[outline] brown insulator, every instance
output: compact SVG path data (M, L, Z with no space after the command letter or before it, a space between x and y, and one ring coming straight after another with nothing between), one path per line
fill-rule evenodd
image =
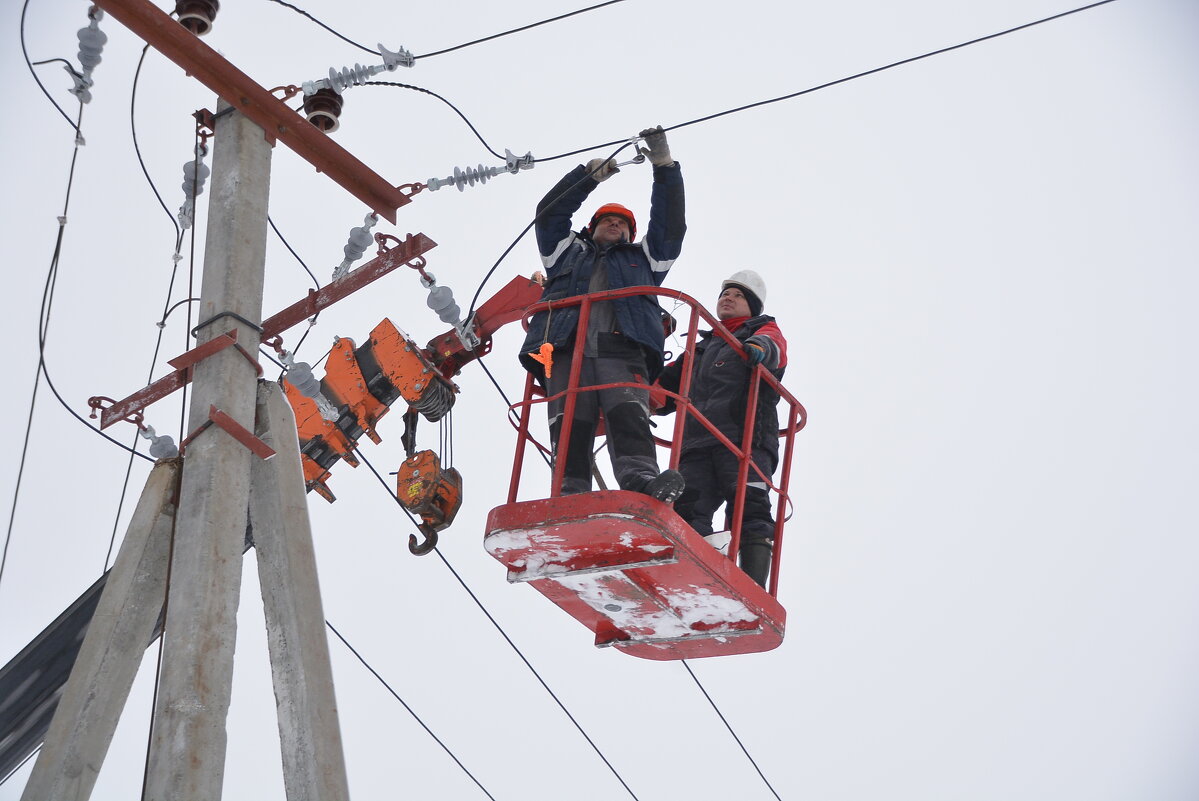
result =
M175 10L179 22L188 30L197 36L202 36L209 32L220 6L219 0L177 0Z
M339 119L344 102L342 96L332 89L328 88L322 88L304 98L303 109L309 121L319 129L327 133L334 131L339 127Z

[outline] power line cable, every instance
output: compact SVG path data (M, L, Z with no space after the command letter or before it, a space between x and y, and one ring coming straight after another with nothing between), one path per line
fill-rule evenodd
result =
M459 45L441 50L414 57L419 60L451 52L515 33L524 31L536 27L617 3L624 0L610 0L604 2L554 17L475 40Z
M505 404L507 408L510 421L514 414L513 409L513 404L497 380L486 366L481 358L476 361L488 377ZM549 456L543 449L539 447L534 450L542 457L546 464L552 468L552 462Z
M268 222L273 232L311 278L317 290L321 289L322 285L313 272L278 229L272 218L268 215ZM297 343L291 350L293 356L297 353L312 330L319 318L319 311L308 320L308 327L301 336Z
M369 47L363 45L345 36L319 20L308 12L283 0L272 0L271 1L290 9L305 17L338 38L351 45L366 52L377 56L381 54L377 51Z
M312 280L317 290L321 289L321 284L313 272L304 261L283 236L275 224L272 218L268 215L267 220L272 230L285 247L292 255L306 272Z
M136 127L135 112L137 94L141 71L150 45L146 44L142 50L133 79L130 102L130 123L131 135L136 157L144 175L160 205L171 221L176 233L176 251L178 251L182 243L183 234L174 215L167 206L150 175L139 146Z
M502 262L535 224L563 197L584 181L590 178L610 160L615 158L622 150L632 145L632 141L622 140L619 147L593 169L573 184L565 189L550 201L539 204L539 210L534 217L504 251L484 276L473 297L467 315L468 320L472 317L480 295L484 287Z
M451 47L413 57L418 60L428 58L462 49L498 38L533 28L620 2L625 0L609 0L601 3L482 38ZM378 56L382 56L380 52L357 42L349 38L318 19L308 12L283 0L270 0L300 14L343 41L363 51Z
M727 110L665 128L664 131L671 131L749 109L790 99L887 70L1007 35L1113 2L1115 0L1100 0L1094 3L1017 26L998 32L908 58L789 94Z
M745 746L715 702L691 669L687 660L680 660L683 665L728 730L756 771L776 799L781 799Z
M461 769L480 789L490 799L495 800L489 791L466 767L453 752L433 731L397 692L390 685L363 657L333 625L330 621L326 620L326 625L359 661L388 691L405 709L412 717L454 761Z
M663 128L664 133L760 106L774 103L812 93L816 91L917 61L999 37L1113 2L1115 0L1100 0L1098 2L971 40L916 56L782 96L745 105ZM500 256L481 281L470 306L470 315L474 312L475 305L485 285L501 263L541 216L542 211L525 228ZM629 140L616 140L545 158L535 159L536 163L547 162L605 147L616 145L622 146L608 158L614 158L617 153L630 144ZM548 208L558 202L557 198L544 205Z
M761 106L775 103L812 93L827 88L945 53L997 38L1113 2L1116 0L1102 0L1094 3L957 44L921 54L785 95L744 105L663 128L664 133ZM536 163L546 162L617 144L625 140L616 140L549 157L534 159Z
M451 108L467 125L487 150L496 158L502 161L506 159L490 146L466 116L450 101L438 94L422 87L398 82L376 81L367 81L362 85L384 86L408 89L428 94L440 100Z
M438 548L434 547L434 551L466 592L543 687L633 799L639 801L636 795L603 753L510 637ZM388 495L404 512L412 523L417 524L408 509L402 505L382 476L365 457L359 448L355 448L354 452L375 476Z
M29 57L25 39L25 26L26 16L29 0L25 0L22 6L19 29L19 35L22 53L26 63L35 82L49 101L72 127L76 132L77 136L81 136L79 124L72 121L70 117L54 99L39 78ZM60 60L66 61L65 59L51 59ZM68 66L72 66L68 60Z

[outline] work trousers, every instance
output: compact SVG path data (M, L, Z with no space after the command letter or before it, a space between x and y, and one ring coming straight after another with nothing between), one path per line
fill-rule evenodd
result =
M604 419L608 451L618 485L623 490L641 491L660 473L648 413L649 389L645 381L646 365L644 353L640 346L617 334L607 334L600 337L598 356L583 356L578 386L582 388L614 383L635 382L642 386L599 389L578 393L564 471L562 495L590 491L592 487L591 464L595 438L601 411ZM569 379L573 353L555 351L551 375L547 380L547 393L550 397L566 389ZM566 398L565 396L548 402L551 441L556 464Z
M675 504L675 510L699 535L713 534L712 516L722 504L726 505L725 515L726 525L730 529L739 468L735 455L721 444L715 444L709 447L689 449L681 455L679 469L686 482L685 490ZM765 586L768 572L775 522L772 516L767 486L751 467L747 479L741 527L740 560L742 568L760 585ZM768 477L772 474L774 465L772 455L760 450L753 450L752 459Z

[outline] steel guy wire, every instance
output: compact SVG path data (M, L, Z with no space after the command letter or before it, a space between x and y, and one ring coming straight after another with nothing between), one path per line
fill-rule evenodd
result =
M490 799L495 800L489 791L466 767L453 752L433 731L409 705L348 641L332 623L326 619L325 624L337 637L343 644L404 708L412 717L454 761L461 769L479 788Z
M625 781L580 724L498 622L455 569L438 547L432 548L445 566L534 676L629 794L636 801L640 801ZM382 476L365 457L359 449L355 448L355 453L374 475L390 498L405 514L415 527L416 522L409 510L403 506Z
M715 702L691 669L686 659L680 661L724 724L756 771L776 799L781 799L745 746Z

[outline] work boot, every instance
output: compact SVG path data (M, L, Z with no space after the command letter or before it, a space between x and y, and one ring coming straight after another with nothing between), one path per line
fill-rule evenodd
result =
M767 542L752 542L743 545L740 550L740 567L751 578L762 587L766 589L769 580L772 546Z
M681 473L675 470L667 469L648 482L643 491L646 494L665 503L673 503L682 493L685 487L685 481Z

